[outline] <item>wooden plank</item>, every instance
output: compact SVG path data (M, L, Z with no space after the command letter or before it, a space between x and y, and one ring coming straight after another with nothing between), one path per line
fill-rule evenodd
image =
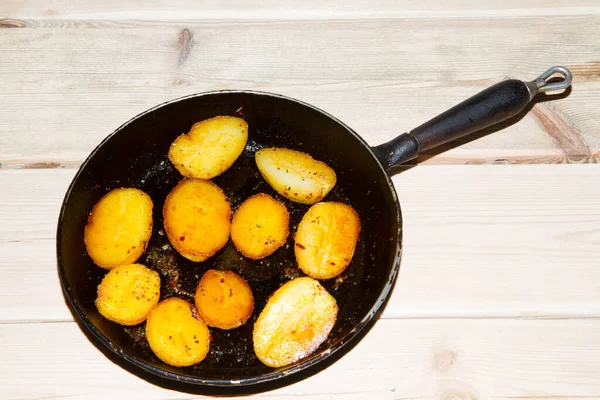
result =
M600 320L540 321L497 320L380 320L368 334L352 351L330 367L309 378L289 386L257 395L252 397L273 399L296 398L337 399L501 399L600 398ZM134 399L169 399L190 398L190 394L162 389L122 369L105 358L85 337L75 323L50 323L46 324L0 324L0 349L6 361L0 364L0 383L5 399L63 397L92 399L111 398L116 394Z
M73 320L64 302L57 273L55 234L58 216L63 197L74 174L74 170L48 170L37 170L19 174L14 171L2 170L0 174L0 247L0 286L3 292L0 296L2 302L0 315L10 315L9 319L28 320L30 315L42 320Z
M404 216L404 249L400 276L383 318L480 317L552 318L571 317L600 317L600 271L598 267L600 235L600 210L598 203L600 188L596 183L600 169L598 165L552 165L508 166L419 166L394 177ZM75 171L68 169L40 170L0 170L0 280L0 321L73 320L63 301L57 279L54 236L60 202Z
M230 18L272 18L276 19L295 18L338 18L359 17L363 18L376 17L413 17L449 15L453 16L462 15L556 15L597 13L599 9L598 4L595 0L577 0L566 3L560 0L507 0L500 2L484 2L473 0L462 0L447 2L439 0L407 1L382 0L370 1L352 1L334 0L325 2L313 0L294 0L283 2L276 0L262 0L258 2L249 2L241 0L224 1L214 0L204 1L200 4L192 0L183 0L175 4L161 0L129 1L108 0L100 2L64 0L54 1L50 4L40 0L4 0L0 6L0 14L16 18L148 18L156 19Z
M167 100L197 92L219 89L256 89L280 93L308 101L342 119L373 144L379 144L404 131L409 130L465 98L508 76L529 80L554 64L565 64L575 72L574 88L568 97L538 104L522 119L501 132L475 137L455 149L425 154L422 160L428 163L458 164L469 163L535 163L596 162L600 157L599 83L600 19L597 15L553 17L550 25L547 17L473 18L268 22L178 21L13 20L14 24L42 29L0 29L0 78L3 87L0 93L0 131L11 133L0 137L0 167L77 166L106 135L139 112Z

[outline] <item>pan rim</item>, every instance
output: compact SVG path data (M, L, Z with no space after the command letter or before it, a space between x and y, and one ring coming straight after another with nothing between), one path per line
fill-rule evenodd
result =
M291 97L271 92L252 90L234 90L229 89L199 92L170 100L154 106L136 115L121 125L101 141L89 154L78 169L65 193L58 218L56 237L56 244L59 278L64 296L70 309L79 318L78 325L84 325L88 332L111 353L124 360L134 366L157 377L177 382L199 386L220 387L249 386L269 382L289 376L303 370L311 368L343 349L350 349L350 344L383 308L389 297L398 275L401 261L403 232L401 207L391 178L367 142L351 128L340 120L327 112L313 105ZM61 249L62 245L62 228L66 210L66 206L75 185L90 161L107 142L122 131L133 122L163 107L193 98L210 96L218 94L245 94L272 97L296 103L314 110L335 122L341 126L367 149L375 160L385 178L396 207L397 238L395 248L393 264L384 287L374 304L361 320L338 341L325 350L293 365L262 375L239 379L205 379L188 375L171 372L151 365L130 355L113 344L107 337L103 335L87 317L86 313L76 302L68 282L64 268Z

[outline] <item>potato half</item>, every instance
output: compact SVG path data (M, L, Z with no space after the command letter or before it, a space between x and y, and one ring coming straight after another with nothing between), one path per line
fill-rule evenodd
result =
M232 219L231 238L238 251L246 257L256 260L271 255L285 243L289 233L289 214L285 205L267 194L259 193L245 200L234 214Z
M244 150L248 137L248 124L241 118L226 116L218 116L194 124L189 133L180 135L170 146L168 157L178 171L185 177L192 178L210 179L221 174L231 167L231 166Z
M200 362L206 357L210 346L210 331L203 320L195 318L191 310L191 303L174 296L159 303L149 314L146 323L146 337L151 349L159 359L168 364L176 367L189 366Z
M160 278L158 273L141 264L128 264L118 266L110 270L103 279L98 287L97 292L96 306L101 315L110 320L122 325L135 325L145 321L148 314L154 306L158 303L160 295Z
M335 299L315 280L308 277L301 277L288 282L279 288L270 298L254 325L253 338L254 351L261 362L270 367L281 367L291 364L312 354L328 336L336 321L338 309Z
M336 175L333 169L323 162L315 160L308 154L299 151L283 148L266 148L256 152L255 160L260 173L273 189L283 196L292 201L304 204L314 204L323 199L336 184Z
M164 225L167 236L172 245L181 255L192 261L198 262L204 261L213 255L227 243L230 233L231 210L230 205L223 192L218 186L210 181L199 179L183 179L178 185L174 187L167 197L163 209Z
M144 192L138 189L130 188L118 188L111 191L102 197L94 206L88 218L87 224L84 230L84 240L87 252L96 265L110 270L117 265L134 263L144 252L151 235L153 226L152 215L153 204L151 198Z
M226 271L208 270L202 277L196 290L195 303L199 313L209 326L226 330L236 328L244 324L251 315L254 309L254 298L250 287L244 279L232 271Z
M337 276L347 268L354 254L361 227L359 216L351 206L336 202L323 202L314 205L306 212L298 226L297 232L295 236L295 255L299 268L310 277L323 280Z

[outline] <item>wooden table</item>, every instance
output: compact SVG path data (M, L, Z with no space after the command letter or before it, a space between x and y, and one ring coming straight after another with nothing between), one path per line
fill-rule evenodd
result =
M600 398L600 165L600 3L596 0L479 0L276 1L136 1L2 0L0 10L0 60L0 397L9 399L42 398L189 398L191 394L167 390L149 383L112 363L86 339L64 303L56 273L55 230L61 200L80 163L105 136L137 113L169 99L212 89L257 89L281 93L307 101L339 117L375 145L417 125L472 94L508 76L530 81L551 65L566 65L575 74L572 91L551 101L541 101L502 131L489 131L420 158L418 166L394 177L405 220L404 253L400 275L387 309L367 336L347 355L317 375L259 396L271 398L364 399L485 399Z

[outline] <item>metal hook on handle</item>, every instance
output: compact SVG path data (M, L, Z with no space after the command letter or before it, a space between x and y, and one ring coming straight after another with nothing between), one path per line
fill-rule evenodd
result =
M539 76L533 81L526 83L532 98L538 93L542 92L542 93L559 90L567 89L571 85L572 79L572 74L567 68L560 66L555 66L550 68ZM559 74L564 78L563 80L556 82L549 83L548 79L555 74Z

